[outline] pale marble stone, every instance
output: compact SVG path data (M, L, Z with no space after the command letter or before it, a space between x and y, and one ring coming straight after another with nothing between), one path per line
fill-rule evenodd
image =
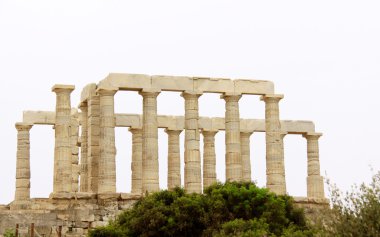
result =
M225 138L226 152L225 156L226 172L226 181L242 181L242 159L241 155L240 134L240 124L239 101L242 95L231 93L226 93L220 97L225 100Z
M234 83L234 93L245 94L251 94L255 95L266 94L273 94L274 92L274 85L271 81L255 80L237 79L233 81Z
M79 120L78 116L79 116L77 109L72 109L71 113L70 128L71 151L72 175L72 187L71 191L74 192L78 192L79 190L79 177L80 173L79 160Z
M143 90L139 92L143 99L143 112L142 135L142 145L143 149L142 156L142 185L143 193L148 192L155 192L159 191L159 174L158 151L158 137L157 114L157 97L160 92L156 90Z
M79 105L81 112L81 134L80 141L81 139L80 145L81 143L81 152L80 157L81 155L80 166L80 192L88 192L90 191L89 180L88 157L88 109L87 102L84 102Z
M165 131L168 135L168 181L167 179L168 185L168 190L172 190L176 187L180 187L181 185L181 180L180 159L180 138L179 136L182 131L183 130L173 130L165 129Z
M135 194L141 194L142 192L142 171L143 173L142 164L142 141L142 129L137 128L130 128L129 130L132 134L132 154L131 171L132 173L131 192Z
M15 128L16 126L17 132L17 151L16 174L16 181L15 198L12 204L11 209L21 209L28 205L30 200L30 179L31 175L30 168L30 130L33 126L31 124L21 123L16 123Z
M71 147L70 131L71 113L71 101L70 96L71 92L76 88L71 85L55 85L51 90L56 93L56 106L55 133L55 148L54 171L53 193L62 192L71 192L72 188L72 163L71 154L72 156Z
M175 76L151 76L152 86L154 88L161 88L161 90L176 91L180 91L180 92L189 90L193 90L193 80L191 77Z
M217 131L207 130L202 129L202 134L204 139L203 146L204 144L203 153L203 189L205 189L217 181L216 178L216 163L215 142L215 136L217 133Z
M281 130L289 134L302 134L310 132L315 132L315 126L312 121L292 120L281 120ZM33 124L50 125L54 125L55 121L55 113L48 111L24 111L24 117L23 122ZM142 115L136 114L127 114L115 113L116 121L115 127L127 127L142 128ZM157 115L158 128L180 129L184 130L185 121L183 116L175 116ZM199 117L198 124L199 129L225 130L225 118L209 117ZM240 128L242 131L265 132L265 119L240 119Z
M185 165L184 174L185 189L190 193L202 193L202 188L201 165L199 143L200 138L199 133L198 121L199 117L198 112L198 98L202 95L198 92L192 92L184 92L180 95L185 99L185 144L184 161Z
M56 115L54 111L24 111L23 114L23 121L24 123L35 124L50 125L54 125L55 123L55 119Z
M109 86L119 88L119 90L135 90L139 91L143 89L150 89L151 87L151 76L142 74L132 74L114 73L110 73L106 78L98 83L98 87Z
M286 190L285 171L282 147L281 136L281 127L279 115L279 101L284 97L281 95L266 95L261 98L265 103L265 112L266 134L266 165L267 183L266 187L272 191L277 194L286 194Z
M170 76L152 76L139 74L110 73L105 79L99 82L98 86L102 87L106 86L115 87L121 90L132 90L139 91L143 89L149 89L153 88L162 91L198 91L216 93L235 92L243 94L251 94L255 95L272 94L274 93L274 87L272 82L260 80L233 80L225 78L194 77ZM82 94L81 101L85 101L88 94L88 89Z
M99 170L98 170L100 151L99 143L100 131L100 106L99 95L93 94L87 101L88 111L87 130L88 128L87 135L87 141L88 143L87 154L88 184L88 191L96 193L98 192L98 182Z
M98 168L99 172L98 177L98 193L112 193L116 192L116 163L115 159L116 155L115 138L115 126L114 103L114 96L117 91L117 88L98 88L97 91L99 95L100 99L100 128L99 145L100 149L99 164Z
M251 163L250 159L251 155L250 150L250 136L251 136L253 132L251 132L241 131L240 134L241 147L242 165L242 180L244 181L251 182Z
M233 92L234 90L234 84L232 80L225 78L218 78L198 77L193 77L194 83L194 90L205 92L218 92L216 93Z
M322 134L320 133L308 133L303 136L307 139L307 165L308 163L307 170L308 175L307 178L307 198L315 198L319 199L325 197L324 192L324 185L323 178L320 174L319 150L319 145L318 140Z

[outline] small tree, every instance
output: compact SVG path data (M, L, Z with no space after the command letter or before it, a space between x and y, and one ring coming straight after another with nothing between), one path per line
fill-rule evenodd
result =
M323 223L321 227L322 231L321 236L348 237L376 237L380 236L380 171L373 176L370 185L362 184L359 186L353 186L352 190L344 193L337 188L336 185L330 185L331 200L332 206L331 210L328 210L322 222Z

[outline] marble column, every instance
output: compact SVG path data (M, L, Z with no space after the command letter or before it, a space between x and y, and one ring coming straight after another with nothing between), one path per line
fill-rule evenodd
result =
M225 157L226 169L226 181L242 181L242 159L241 155L240 132L240 128L239 101L241 97L240 94L226 93L220 97L225 100L225 135L226 153Z
M80 173L79 162L79 122L78 113L77 109L73 108L71 112L71 121L70 130L71 148L72 157L71 155L72 170L72 192L78 192L79 190L79 177Z
M143 139L142 144L143 148L142 161L142 181L143 193L149 192L155 192L159 191L159 172L158 149L158 133L157 110L157 97L161 91L153 90L147 90L145 89L139 92L143 99L143 112L142 137Z
M216 135L218 131L206 130L202 130L204 148L203 149L203 189L205 189L214 183L217 182L216 177L216 163L215 142L215 135Z
M201 193L202 191L201 163L200 156L200 137L198 125L199 116L198 109L198 99L202 93L186 91L181 94L185 101L185 147L184 158L185 166L184 173L185 189L190 193Z
M280 195L286 194L285 169L284 165L284 161L282 153L281 131L281 127L279 115L279 102L283 97L283 95L265 95L260 98L265 102L265 117L266 139L266 165L267 183L267 187L273 192Z
M323 178L320 174L319 150L318 138L323 135L320 133L309 133L304 135L307 140L307 171L308 175L307 180L307 198L325 198L324 191L324 187Z
M88 192L90 191L89 187L89 183L88 162L88 139L87 135L88 131L88 111L87 102L82 102L79 107L81 111L81 151L80 155L81 159L80 164L81 162L80 169L80 192Z
M27 202L30 200L30 159L30 134L29 132L32 127L31 124L20 123L16 123L15 126L18 132L17 137L17 151L16 174L16 185L15 196L14 203Z
M241 150L242 162L242 180L247 182L251 182L252 181L251 174L251 170L250 151L250 136L251 136L253 132L243 131L241 132L240 133Z
M181 180L180 159L180 134L183 130L177 130L165 129L165 131L168 135L168 181L167 179L168 185L168 190L172 190L176 187L180 187L181 185Z
M68 192L72 192L72 158L70 133L71 111L71 101L70 96L75 87L71 85L56 85L52 87L52 91L56 93L56 104L55 133L55 144L54 167L54 172L53 193Z
M100 100L98 95L94 93L88 99L87 103L88 107L88 122L87 126L88 130L87 132L88 144L87 156L88 160L87 159L88 177L88 192L98 193L99 164L100 150L99 144L100 136Z
M131 168L132 176L131 174L132 179L131 184L131 193L136 193L141 194L142 192L142 139L142 129L138 128L129 128L129 130L132 134L132 157Z
M97 91L100 97L100 136L99 143L100 149L99 166L98 189L98 193L116 193L116 166L115 159L116 155L115 138L115 125L114 102L114 96L117 91L117 88L98 88Z

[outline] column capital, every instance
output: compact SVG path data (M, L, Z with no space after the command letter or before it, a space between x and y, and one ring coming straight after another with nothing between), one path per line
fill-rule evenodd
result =
M140 89L139 94L144 97L146 96L157 97L161 92L161 90L157 88L145 88L141 90Z
M60 84L56 84L52 87L52 91L56 93L62 93L66 92L67 93L71 93L75 88L75 86L73 85L66 85Z
M85 101L83 101L79 103L79 106L78 104L79 109L83 111L85 109L87 109L88 105L87 100Z
M277 102L284 98L284 95L280 94L265 94L267 95L262 95L260 98L261 101L269 102L274 101L272 102Z
M171 133L178 134L178 135L184 130L182 129L177 129L165 128L164 132L168 134Z
M320 133L306 133L301 135L303 136L303 137L307 139L314 139L312 138L317 139L318 139L324 134Z
M241 130L240 133L242 135L250 136L255 132L253 131L245 130Z
M25 123L21 122L17 122L15 125L15 126L18 132L19 131L29 131L33 126L33 124Z
M181 93L181 97L183 97L185 99L190 98L194 98L194 97L198 98L204 93L200 91L184 91Z
M107 95L111 96L115 95L118 90L118 88L114 87L100 87L95 91L100 95Z
M200 130L201 132L204 136L209 136L207 135L211 136L215 136L219 131L219 130L206 129L202 129Z
M230 101L234 102L238 102L242 96L242 94L240 93L228 92L223 93L220 97L220 98L225 100L226 102Z
M280 137L283 139L287 134L288 136L288 132L282 131L280 133Z
M138 133L142 133L142 128L131 127L127 130L133 134Z

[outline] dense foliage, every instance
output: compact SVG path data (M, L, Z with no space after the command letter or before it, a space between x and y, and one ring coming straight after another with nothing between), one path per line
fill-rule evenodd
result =
M188 194L182 189L178 188L173 191L163 191L151 194L137 202L132 209L126 211L107 227L98 228L90 232L90 237L117 236L231 236L293 236L297 237L312 236L311 232L306 224L305 218L302 210L294 207L292 198L288 196L278 196L262 188L258 188L254 183L234 183L216 184L205 190L204 194Z
M15 230L11 229L7 229L3 235L5 237L15 237Z
M377 174L373 175L372 182L368 185L363 184L358 187L354 186L351 191L344 193L339 190L335 185L330 185L331 200L332 206L331 210L326 210L326 213L321 221L319 229L322 230L321 236L334 237L380 237L380 171Z

